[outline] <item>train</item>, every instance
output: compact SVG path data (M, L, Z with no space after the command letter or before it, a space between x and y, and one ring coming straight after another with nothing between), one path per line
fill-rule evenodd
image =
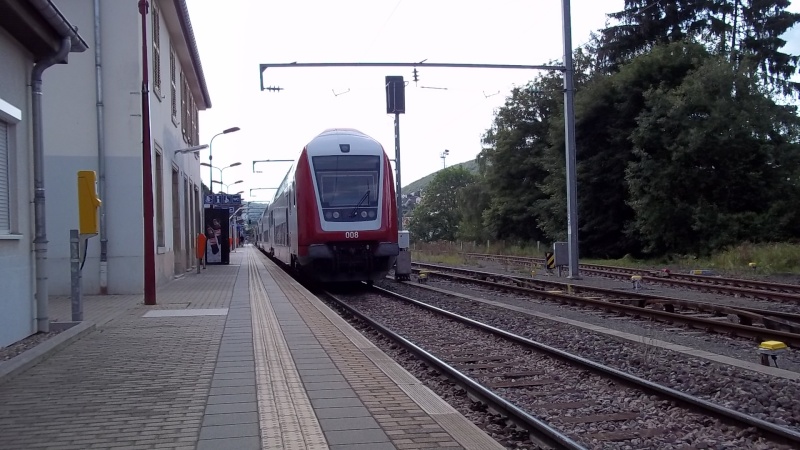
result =
M399 253L396 191L390 161L380 142L357 130L348 128L326 129L305 145L279 186L272 201L264 211L256 227L256 244L271 257L280 261L308 278L321 283L354 282L366 282L370 284L386 276L393 266Z

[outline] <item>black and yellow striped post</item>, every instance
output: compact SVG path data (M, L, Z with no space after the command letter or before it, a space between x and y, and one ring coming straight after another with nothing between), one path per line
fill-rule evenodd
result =
M545 252L546 268L549 273L552 273L552 271L555 267L555 256L553 252Z

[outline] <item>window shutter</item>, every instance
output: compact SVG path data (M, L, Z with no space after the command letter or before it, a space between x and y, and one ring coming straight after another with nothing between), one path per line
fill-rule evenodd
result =
M0 230L6 231L10 231L10 212L9 189L9 184L8 155L9 151L8 134L8 124L4 122L0 122Z
M181 85L181 125L182 135L186 138L187 121L186 114L187 93L186 91L185 74L181 73L180 81Z
M171 114L173 119L177 120L177 108L176 75L176 61L174 50L170 50L170 77L171 89L170 93L171 99Z

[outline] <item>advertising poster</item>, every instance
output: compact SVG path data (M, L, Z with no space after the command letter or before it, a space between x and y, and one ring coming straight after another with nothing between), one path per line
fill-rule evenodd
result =
M228 220L228 211L223 209L209 209L205 209L205 234L207 239L206 246L206 262L209 264L229 264L229 255L228 228L227 224Z

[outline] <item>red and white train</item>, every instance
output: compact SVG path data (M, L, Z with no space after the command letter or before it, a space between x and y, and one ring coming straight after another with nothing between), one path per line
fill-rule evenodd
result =
M353 129L329 129L317 136L306 145L280 185L272 202L264 212L258 224L258 245L269 254L319 282L374 281L384 277L393 266L399 252L396 196L390 161L380 143L363 133Z

